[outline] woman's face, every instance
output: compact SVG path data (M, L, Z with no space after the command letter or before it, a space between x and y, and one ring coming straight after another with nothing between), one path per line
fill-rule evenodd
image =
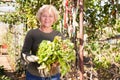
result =
M49 11L45 11L41 14L40 23L41 21L41 26L47 27L51 27L53 25L54 21L54 14L48 10Z

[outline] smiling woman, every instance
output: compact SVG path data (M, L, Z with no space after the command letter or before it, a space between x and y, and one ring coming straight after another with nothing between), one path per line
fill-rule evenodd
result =
M64 36L59 32L55 30L53 30L52 26L58 19L58 12L56 8L52 5L42 5L44 6L40 7L36 15L38 22L39 20L40 26L39 24L38 28L30 30L27 34L25 40L22 51L22 56L24 60L24 61L28 62L27 68L26 79L27 80L34 80L32 79L37 80L60 80L60 77L59 66L54 67L54 71L50 71L53 72L48 75L46 75L44 70L40 70L39 72L40 63L39 65L37 62L39 58L36 56L39 46L43 40L47 40L52 42L54 40L55 36L61 36L63 40ZM42 54L43 53L39 54L42 55ZM46 55L45 57L47 57Z

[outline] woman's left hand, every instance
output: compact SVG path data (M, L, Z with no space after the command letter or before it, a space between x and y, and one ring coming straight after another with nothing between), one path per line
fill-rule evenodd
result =
M52 68L58 67L59 66L59 62L57 61L52 64Z

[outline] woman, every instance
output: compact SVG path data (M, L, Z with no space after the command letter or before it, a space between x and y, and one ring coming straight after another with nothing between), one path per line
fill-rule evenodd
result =
M53 70L52 69L50 75L48 75L44 74L44 71L40 71L39 72L38 67L41 65L37 64L38 57L36 55L38 48L38 47L42 40L48 40L53 41L54 37L57 36L61 36L63 37L61 33L52 29L52 25L58 20L58 12L56 8L54 6L50 5L43 5L38 11L36 15L37 19L38 20L40 24L39 28L33 29L29 31L28 32L25 38L24 44L22 50L22 58L27 62L28 62L26 74L26 80L60 80L60 75L58 66L54 64L53 67L54 67Z

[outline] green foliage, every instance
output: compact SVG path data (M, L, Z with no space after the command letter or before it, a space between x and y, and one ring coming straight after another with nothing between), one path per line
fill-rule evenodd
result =
M21 16L17 13L6 13L6 15L2 15L0 18L1 21L9 24L17 24L21 22L24 22L22 21L23 17L24 16Z
M120 33L120 19L117 19L116 22L115 27L118 33Z
M11 80L11 79L4 75L2 76L0 76L0 80Z
M120 53L119 53L117 55L116 53L115 59L114 57L115 62L120 64Z
M12 80L6 76L4 72L5 71L3 66L0 66L0 80Z
M53 39L55 40L52 42L45 40L42 41L42 43L40 43L37 55L39 58L38 63L41 64L39 68L40 69L45 69L47 73L48 72L49 72L51 68L51 65L54 63L58 62L60 65L60 69L62 76L65 75L69 70L70 72L70 66L73 61L75 61L75 55L74 44L68 39L62 40L61 37L57 36Z
M119 64L120 59L120 55L119 51L120 51L117 47L119 45L114 46L116 45L111 45L108 43L104 43L93 42L89 43L89 44L85 46L85 50L88 51L89 54L91 54L91 58L92 58L94 64L94 68L98 70L101 69L109 69L110 68L112 64L117 63Z
M102 36L98 36L99 34L101 35L102 33L102 29L106 27L110 27L114 29L113 25L114 26L116 24L117 14L120 14L115 12L118 10L117 3L117 1L113 0L113 2L110 1L106 2L103 4L101 3L105 0L92 0L90 1L86 0L84 4L85 4L84 9L85 13L84 11L84 19L87 23L89 25L85 26L85 31L88 35L89 36L88 39L91 40L96 40L100 38ZM119 28L116 29L119 31Z
M4 67L2 66L0 66L0 75L4 74Z

